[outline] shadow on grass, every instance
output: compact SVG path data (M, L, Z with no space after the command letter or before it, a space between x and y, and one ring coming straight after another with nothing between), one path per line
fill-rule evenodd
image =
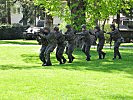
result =
M35 54L22 54L21 57L22 57L24 62L27 63L34 63L32 64L36 63L34 64L40 64L39 61L39 56Z
M117 71L122 71L130 74L133 75L133 54L132 56L131 52L127 53L123 51L123 59L121 60L116 60L114 61L111 59L113 54L111 51L108 51L107 56L107 58L103 60L97 60L97 54L95 50L91 51L92 57L92 61L88 62L85 60L85 56L84 55L80 50L76 50L74 54L74 55L76 58L72 64L67 63L63 65L59 65L56 59L55 58L55 54L53 54L51 58L53 65L52 67L46 67L46 69L56 69L54 68L58 69L75 70L89 70L105 72L111 73ZM34 69L39 68L43 68L45 67L41 67L41 63L42 64L40 60L39 59L38 54L22 54L21 56L24 62L27 63L28 66L10 65L6 64L8 65L2 65L1 64L0 69L4 70L13 69L29 69L36 68ZM18 67L13 67L16 66ZM34 66L35 65L37 66Z
M37 45L37 43L35 43L24 41L10 41L6 40L8 41L5 40L4 41L0 41L0 44L13 44L26 45Z
M133 96L123 95L125 96L119 95L111 95L107 96L108 100L110 97L110 99L121 100L133 100Z
M5 70L16 69L20 70L25 69L40 69L42 67L40 66L31 66L27 65L29 66L25 65L16 65L18 66L11 64L9 65L0 65L0 70Z

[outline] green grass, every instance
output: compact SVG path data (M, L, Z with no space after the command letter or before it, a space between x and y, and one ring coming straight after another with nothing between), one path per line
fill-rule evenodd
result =
M133 47L133 43L122 43L121 46L124 47ZM107 43L107 44L104 45L109 46L111 45ZM112 45L113 47L113 42Z
M37 45L38 44L36 40L0 40L0 44L13 44L26 45Z
M113 50L108 49L104 49L107 53L107 58L104 60L97 60L98 57L95 49L91 49L92 61L88 62L85 61L85 57L83 53L79 50L75 50L74 55L76 57L75 62L71 64L59 65L55 58L55 53L52 53L52 59L53 67L42 67L38 55L40 46L4 46L0 46L0 100L132 100L133 98L133 49L121 49L121 54L122 52L123 59L114 61L111 60L113 55Z
M25 45L37 45L39 43L35 40L0 40L0 44L12 44ZM133 43L122 43L121 46L124 47L133 47ZM107 43L106 45L105 43L105 46L109 46L111 45ZM113 46L113 43L112 44Z

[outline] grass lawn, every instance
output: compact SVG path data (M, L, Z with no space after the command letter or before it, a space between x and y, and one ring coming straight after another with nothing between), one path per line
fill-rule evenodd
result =
M133 47L133 43L122 43L121 46L124 47ZM107 44L104 45L109 46L111 45L107 43ZM115 43L112 43L112 47L114 44Z
M25 45L37 45L39 43L35 40L24 40L20 39L22 40L0 40L0 44L12 44ZM133 43L122 43L121 46L124 47L133 47ZM110 44L108 43L106 44L104 45L106 46L110 46ZM113 47L113 42L112 45Z
M0 40L0 44L13 44L26 45L37 45L38 44L36 40Z
M75 50L74 55L76 57L75 62L71 64L59 65L55 58L55 54L52 52L52 59L53 67L42 67L38 55L40 46L0 46L0 100L133 100L133 49L121 49L121 54L122 52L123 59L114 61L111 60L113 55L113 50L108 49L104 49L107 53L107 58L104 60L97 60L97 55L96 50L92 48L91 51L92 61L88 62L85 61L85 57L83 53L79 50Z

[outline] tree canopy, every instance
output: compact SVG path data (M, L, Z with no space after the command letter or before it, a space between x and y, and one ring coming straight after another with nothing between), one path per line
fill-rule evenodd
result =
M126 9L129 9L133 7L133 0L34 0L35 4L36 5L40 5L45 8L45 11L53 16L58 16L63 19L68 23L72 23L70 24L75 25L77 26L74 28L79 28L80 25L84 23L88 23L87 24L92 26L97 24L97 20L103 21L104 20L109 18L109 16L118 14L122 10L128 13L128 10Z

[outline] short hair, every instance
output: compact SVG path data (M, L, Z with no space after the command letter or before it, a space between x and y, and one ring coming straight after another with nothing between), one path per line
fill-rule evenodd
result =
M81 27L85 29L86 29L86 25L84 23Z
M54 27L55 32L56 31L59 31L59 27Z
M100 27L98 26L97 26L94 28L100 31Z
M48 27L44 27L43 30L48 30L46 31L50 32L50 29Z
M111 24L110 27L115 28L115 24Z
M65 28L70 29L71 27L71 25L69 24L65 26L67 27Z

